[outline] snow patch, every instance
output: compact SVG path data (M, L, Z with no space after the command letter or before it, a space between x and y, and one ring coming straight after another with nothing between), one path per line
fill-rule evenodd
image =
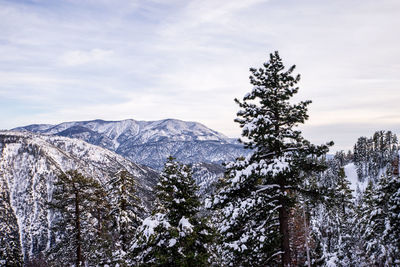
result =
M345 164L344 169L346 177L350 183L350 189L353 190L352 192L354 198L356 195L357 188L358 188L362 191L364 191L368 184L368 180L370 179L365 179L364 182L360 182L358 179L358 177L356 167L354 163L350 163L346 165Z

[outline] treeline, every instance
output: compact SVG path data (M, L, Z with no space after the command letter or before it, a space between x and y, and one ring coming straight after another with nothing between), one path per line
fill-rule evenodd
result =
M400 266L400 180L387 168L384 177L372 181L363 194L354 195L346 176L344 168L353 159L358 165L362 160L364 141L358 142L353 153L338 152L331 160L325 156L333 142L315 146L303 137L297 126L308 120L307 108L311 101L293 103L292 98L298 91L297 85L301 76L293 74L295 67L285 68L279 55L276 51L260 69L251 69L250 81L253 88L242 100L234 99L240 108L236 120L242 129L241 141L245 148L251 149L252 154L227 164L224 177L219 180L214 193L202 202L198 195L191 169L170 157L166 163L159 182L155 189L156 201L149 217L140 200L136 198L134 178L122 172L104 186L74 170L61 175L55 184L52 199L47 203L53 214L50 243L40 264L58 266L257 266ZM372 152L384 158L376 158L377 166L384 166L397 151L397 138L391 133L383 132L373 139Z
M370 176L371 178L375 179L379 177L379 171L386 167L389 163L391 164L398 150L398 139L396 135L390 131L376 131L371 138L364 137L360 137L357 142L354 146L354 151L353 158L357 168L357 173L360 179Z

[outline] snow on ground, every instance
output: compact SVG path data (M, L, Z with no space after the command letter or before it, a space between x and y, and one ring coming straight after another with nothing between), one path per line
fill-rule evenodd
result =
M344 166L344 170L346 175L346 177L350 182L350 187L353 191L353 195L355 198L357 187L362 191L364 191L368 184L369 179L365 179L365 181L364 182L360 182L358 179L357 171L356 170L356 166L353 164L355 163L350 163Z

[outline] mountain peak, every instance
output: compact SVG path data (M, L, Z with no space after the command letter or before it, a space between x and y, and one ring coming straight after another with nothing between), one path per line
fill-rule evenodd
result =
M89 143L103 147L116 152L135 162L147 165L158 169L162 168L164 160L171 155L186 163L199 162L216 162L220 163L227 160L231 160L240 155L245 153L241 145L224 135L207 127L201 123L168 118L168 119L153 121L138 121L131 119L116 121L107 121L99 119L87 121L64 122L56 125L42 124L31 125L15 128L15 130L30 131L47 135L55 135L81 139Z
M56 125L46 124L35 124L16 128L13 130L26 130L39 133L51 135L58 135L65 132L69 128L74 127L76 130L78 126L82 131L85 127L88 131L96 132L100 134L104 134L111 139L118 149L118 140L120 136L128 135L132 138L140 140L141 143L152 142L156 141L160 139L169 138L175 141L207 141L213 141L230 142L230 139L224 135L213 130L200 123L169 118L156 121L137 121L132 119L128 119L119 121L107 121L99 119L87 121L82 121L64 122Z

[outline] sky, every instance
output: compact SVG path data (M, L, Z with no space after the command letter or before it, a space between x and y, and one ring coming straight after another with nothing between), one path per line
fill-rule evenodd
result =
M396 0L268 0L170 0L58 0L0 1L0 129L9 129L19 126L37 123L55 124L60 122L98 119L111 120L133 119L138 120L158 120L168 118L199 122L230 137L239 137L241 130L234 120L238 107L232 99L242 97L252 89L248 79L250 67L261 67L271 52L278 50L287 68L296 63L296 73L300 73L302 78L296 100L312 100L309 110L310 119L301 128L306 138L315 143L336 142L333 150L350 149L360 136L371 136L375 130L389 130L400 133L400 23L400 1Z

